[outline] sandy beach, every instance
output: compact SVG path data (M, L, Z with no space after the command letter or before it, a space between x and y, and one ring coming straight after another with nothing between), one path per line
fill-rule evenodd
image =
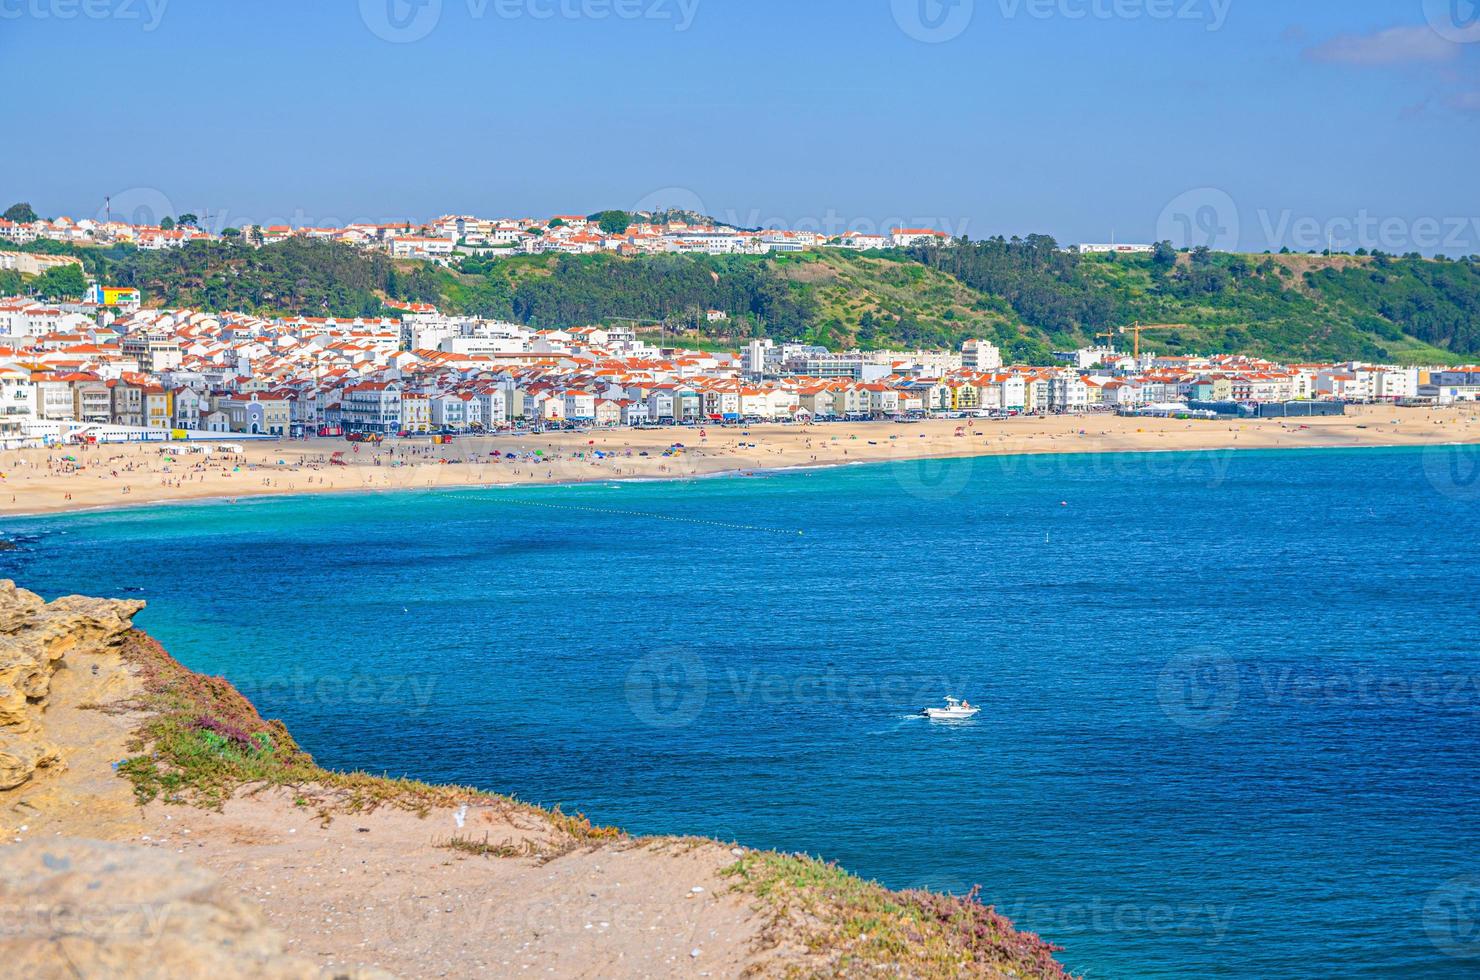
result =
M1480 443L1480 407L1400 408L1389 406L1352 406L1345 417L1272 420L1182 420L1121 417L1107 414L979 420L932 420L908 424L886 422L610 430L459 438L450 444L433 444L430 439L391 439L377 446L334 438L237 443L226 433L209 456L187 442L19 450L0 453L0 513L14 515L116 507L195 499L399 489L683 478L788 468L982 455L1415 446ZM241 445L241 454L220 452L222 444ZM684 448L664 456L678 442Z

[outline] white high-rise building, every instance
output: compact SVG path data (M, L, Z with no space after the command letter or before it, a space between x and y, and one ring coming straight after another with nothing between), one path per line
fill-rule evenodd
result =
M962 348L962 368L981 371L988 370L996 370L1002 366L1001 350L995 345L987 341L975 339L964 342Z
M746 346L743 359L743 369L747 374L760 375L766 373L767 359L767 352L774 346L773 341L767 338L751 340Z

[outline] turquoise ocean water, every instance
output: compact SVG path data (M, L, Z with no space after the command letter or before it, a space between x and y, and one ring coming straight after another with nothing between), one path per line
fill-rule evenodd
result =
M1480 489L1469 449L1025 457L881 465L687 482L270 499L4 521L21 550L0 554L0 572L49 597L70 592L147 598L140 622L189 667L229 677L325 764L476 784L645 833L693 833L824 855L891 886L969 890L1066 949L1061 959L1088 977L1444 977L1480 973ZM935 724L912 715L950 693L986 707L971 723Z

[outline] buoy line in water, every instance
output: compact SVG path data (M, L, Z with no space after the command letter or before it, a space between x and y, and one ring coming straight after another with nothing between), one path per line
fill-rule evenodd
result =
M790 536L803 536L803 531L719 521L714 520L592 506L549 503L522 500L500 499L496 497L478 497L473 499L524 506L592 513L613 516L622 516L694 524L721 528Z

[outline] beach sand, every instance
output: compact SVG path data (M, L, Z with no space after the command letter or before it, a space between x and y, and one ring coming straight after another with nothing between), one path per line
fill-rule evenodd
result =
M15 515L198 499L373 490L678 478L802 467L916 459L1012 454L1422 446L1480 443L1480 407L1430 408L1352 406L1344 417L1276 420L1190 420L1130 418L1106 414L979 420L932 420L909 424L885 422L602 430L462 438L440 446L427 439L391 439L378 446L333 438L235 443L229 433L209 445L241 444L242 455L191 453L189 443L156 443L7 451L0 454L0 513ZM686 447L675 456L661 454L676 442ZM493 457L513 451L522 458Z

